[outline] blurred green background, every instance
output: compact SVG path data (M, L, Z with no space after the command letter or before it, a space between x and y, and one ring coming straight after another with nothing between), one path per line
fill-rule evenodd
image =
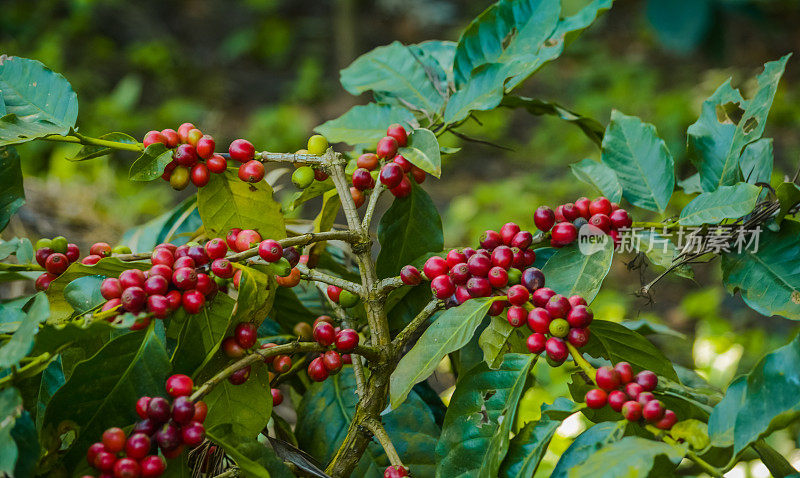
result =
M252 140L260 150L292 151L302 148L313 127L369 100L350 96L338 85L338 71L363 52L396 39L408 44L429 39L457 40L460 31L491 2L472 0L187 0L183 1L57 0L3 0L0 18L0 53L37 59L66 76L80 96L80 131L93 136L120 130L141 137L147 130L174 127L189 120L216 137L218 146L240 136ZM764 62L776 59L800 45L800 2L793 0L620 0L556 61L541 69L517 93L552 101L606 123L613 107L655 124L676 159L680 180L694 173L685 154L686 128L697 119L702 101L730 75L748 97ZM447 245L467 245L483 230L513 220L532 228L532 211L540 204L556 205L594 192L571 176L567 165L600 152L578 129L558 119L502 109L477 115L480 121L467 124L464 133L510 147L508 151L444 136L441 143L464 148L445 160L443 179L424 183L441 210ZM762 354L788 342L798 330L788 319L760 317L722 289L717 262L695 267L695 281L669 277L656 286L650 298L635 297L640 282L652 280L657 270L627 270L632 256L619 258L594 306L597 317L613 320L644 319L669 326L683 336L656 334L650 337L680 365L695 368L715 386L724 387L735 374L748 370ZM128 226L146 221L174 205L193 191L175 193L162 180L149 184L127 182L127 169L133 157L122 155L80 163L65 161L74 148L35 141L19 148L23 161L27 202L3 236L51 237L61 233L84 247L97 239L114 243ZM770 115L765 136L774 138L776 163L773 181L794 173L800 151L798 57L790 60ZM535 417L539 404L564 391L559 372L541 369L539 376L545 386L526 397L523 417ZM787 433L773 438L779 448L800 463L795 441ZM766 476L755 466L737 468L735 476ZM579 7L583 0L562 0L567 10ZM688 197L677 192L672 203L684 205ZM637 219L651 219L650 213L633 211Z

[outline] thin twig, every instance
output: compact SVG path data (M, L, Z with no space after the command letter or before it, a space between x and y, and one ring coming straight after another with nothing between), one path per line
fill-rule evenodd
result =
M399 276L391 277L390 278L382 279L376 286L378 294L384 295L387 294L393 290L403 286L404 284Z
M401 350L419 327L423 325L435 312L444 306L443 302L433 298L404 329L399 332L393 341L393 344L396 350Z
M514 151L513 149L505 146L494 143L489 141L471 137L465 134L459 132L453 129L450 129L449 132L457 137L467 141L473 142L489 146L508 151Z
M388 434L382 424L377 419L369 418L363 421L363 425L372 432L373 435L383 448L392 466L404 466Z
M365 231L369 231L372 219L379 199L382 194L385 190L385 186L380 182L378 182L370 194L369 200L365 214L363 218L362 225L362 229Z
M364 292L362 286L353 282L324 273L315 269L309 269L305 264L299 264L295 267L300 271L302 277L308 280L320 282L325 284L332 285L351 292L355 294L364 297Z

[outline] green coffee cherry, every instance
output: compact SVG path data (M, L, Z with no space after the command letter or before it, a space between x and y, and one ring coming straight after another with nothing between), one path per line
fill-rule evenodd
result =
M551 321L549 325L549 330L552 336L563 338L567 336L569 332L570 327L568 322L564 319L559 318Z
M307 148L309 154L320 156L324 154L328 148L329 145L327 140L324 136L320 135L314 135L308 139Z
M52 248L52 240L47 238L41 238L36 242L35 249L38 250L44 248Z
M346 290L342 290L339 297L339 305L344 308L349 308L353 307L359 303L359 296L351 292Z
M129 254L132 252L130 248L128 246L124 245L117 245L112 249L112 253L115 254Z
M292 270L291 264L289 262L285 257L281 257L277 262L271 264L272 270L274 274L280 277L285 277L290 275Z
M300 189L304 189L308 187L313 183L314 179L314 171L312 167L306 166L302 166L294 171L292 175L292 181L296 187Z
M173 189L177 190L181 190L185 189L188 185L190 181L190 173L189 169L183 166L177 166L173 171L170 177L170 185Z
M67 253L68 243L67 239L63 236L58 236L53 238L51 242L51 247L54 252L61 253Z
M507 273L508 273L508 286L520 284L522 273L519 269L514 268L510 268Z

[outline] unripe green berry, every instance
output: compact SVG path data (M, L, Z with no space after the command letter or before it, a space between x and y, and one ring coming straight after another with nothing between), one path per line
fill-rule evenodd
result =
M271 264L272 270L274 274L280 277L285 277L291 275L292 267L288 260L284 257L281 257L279 260Z
M314 171L312 167L306 166L302 166L294 171L292 175L292 181L296 187L300 189L304 189L308 187L313 183L314 179Z
M320 135L314 135L309 138L307 145L307 149L310 154L320 156L324 154L328 148L329 145L327 140L324 136Z
M117 254L129 254L132 252L130 248L128 246L124 245L117 245L112 249L112 253Z
M37 241L35 246L35 250L38 250L44 248L51 248L52 250L52 239L42 238Z
M185 189L188 185L190 181L190 173L189 168L182 166L177 166L173 171L170 177L170 185L173 189L177 190L181 190Z
M342 290L339 297L339 305L345 308L349 308L353 307L358 304L359 300L359 296L351 292L346 290Z
M522 273L519 269L515 268L511 268L507 271L508 277L508 285L510 286L515 285L520 283Z
M66 254L68 247L68 243L67 239L63 236L58 236L52 239L50 247L54 252L59 253Z
M554 319L549 325L549 330L552 336L563 338L567 336L569 332L570 327L568 322L564 319Z

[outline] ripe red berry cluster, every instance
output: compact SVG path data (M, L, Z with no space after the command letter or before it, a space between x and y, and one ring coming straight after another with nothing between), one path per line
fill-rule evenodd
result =
M328 298L333 302L338 304L345 309L352 308L360 302L360 299L358 295L333 285L329 285L326 291Z
M537 228L544 232L551 232L551 246L556 247L563 247L572 243L577 239L579 229L585 224L589 224L609 235L613 240L616 247L620 240L618 230L624 228L629 228L632 224L632 219L626 210L620 208L618 204L610 202L607 198L601 196L592 201L585 197L581 197L573 203L567 203L558 206L555 211L546 206L539 207L534 214L534 221Z
M198 268L223 257L227 249L220 240L211 240L204 247L199 245L187 245L177 246L167 243L159 244L151 254L151 268L146 271L131 269L123 271L118 278L106 278L101 285L101 294L108 301L102 306L101 311L108 311L121 306L118 311L125 311L135 314L145 311L149 314L141 315L132 329L146 328L151 318L164 319L170 313L182 306L190 315L199 313L206 301L214 296L219 290L217 282L205 272L199 272Z
M408 139L405 129L399 124L392 124L387 130L387 136L378 141L376 148L376 153L366 153L361 155L356 162L357 169L353 172L351 194L357 207L361 206L365 200L363 192L374 188L376 179L372 172L380 167L380 171L377 177L389 190L395 197L407 197L411 191L411 177L418 183L425 181L426 173L398 153L398 148L406 146Z
M48 289L51 282L64 272L70 264L78 260L80 256L78 245L68 242L62 235L52 239L42 239L36 242L37 249L35 254L35 258L38 264L47 270L36 279L35 284L36 289L40 291L44 291ZM111 250L109 246L109 255Z
M166 463L164 457L169 459L177 457L183 450L185 446L194 447L202 443L205 437L204 421L208 410L206 404L201 401L194 403L187 397L192 393L193 384L191 378L185 375L172 375L166 382L166 390L168 395L173 398L172 403L165 397L141 397L136 404L136 411L142 420L137 423L128 437L122 429L115 427L107 429L102 436L102 441L92 444L87 451L87 460L90 465L101 473L100 477L131 478L155 478L160 476L166 471ZM163 457L158 455L159 449Z
M663 403L655 398L652 392L657 387L658 379L656 374L648 370L643 370L634 376L631 365L626 362L619 362L614 367L606 366L598 368L595 381L599 388L588 391L585 396L585 402L590 409L600 409L607 405L611 407L614 411L619 412L629 421L638 422L642 419L661 429L668 430L677 422L677 415L671 410L667 409Z
M408 469L403 466L390 466L385 469L384 474L384 478L403 478L408 476Z
M313 337L315 341L324 347L334 346L336 350L328 350L310 362L307 369L308 374L311 379L318 382L324 381L328 376L337 374L342 368L344 363L352 363L349 354L359 344L359 335L355 329L342 329L334 326L332 317L323 315L316 319L313 326Z
M294 287L301 281L300 272L296 267L305 256L301 256L295 247L283 248L278 241L270 239L263 240L260 234L256 230L235 228L230 230L226 237L226 244L235 252L242 252L257 246L259 255L264 261L273 264L276 270L276 280L279 286L286 287ZM234 287L238 289L241 276L241 270L231 271ZM214 271L214 263L211 270Z

